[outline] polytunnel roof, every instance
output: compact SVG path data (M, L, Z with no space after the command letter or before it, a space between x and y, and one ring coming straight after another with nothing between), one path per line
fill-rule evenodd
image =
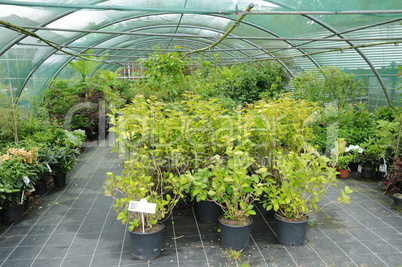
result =
M313 1L291 0L258 0L253 2L242 0L122 0L100 1L62 0L0 1L0 84L12 86L19 96L22 91L40 94L48 81L58 75L69 62L90 49L96 55L107 55L98 68L115 70L153 52L156 45L163 51L176 51L178 45L183 52L214 46L202 53L208 58L219 52L221 64L236 64L241 62L274 60L282 64L291 77L299 72L321 66L335 66L366 79L366 87L375 88L373 98L389 104L394 99L397 73L396 66L401 63L402 21L402 1L398 0L317 0ZM234 28L224 40L218 42L230 28ZM201 54L192 52L188 57L195 59ZM246 15L240 23L236 22L242 15ZM244 11L251 5L251 11Z

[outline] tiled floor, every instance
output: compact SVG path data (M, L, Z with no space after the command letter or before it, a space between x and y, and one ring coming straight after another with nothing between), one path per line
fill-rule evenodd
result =
M33 204L22 220L13 224L0 224L0 266L156 266L238 266L239 262L231 260L219 242L218 223L205 223L198 220L196 208L176 209L173 214L165 223L162 255L150 262L131 259L129 235L126 229L116 218L117 214L113 210L113 199L104 196L102 186L107 171L121 172L120 161L110 150L107 139L98 145L92 145L79 157L78 164L68 176L66 188L60 190L52 189L45 195L34 199L37 203ZM304 246L295 248L285 247L277 244L275 233L275 226L272 216L259 214L253 217L254 221L249 248L243 251L241 261L253 266L402 266L402 213L393 208L391 199L383 195L376 182L363 180L356 175L350 179L339 181L341 186L347 184L355 191L351 196L353 203L341 209L334 205L327 206L317 214L312 216L307 235L307 241ZM339 194L337 188L331 188L328 195L323 199L322 204L336 199Z

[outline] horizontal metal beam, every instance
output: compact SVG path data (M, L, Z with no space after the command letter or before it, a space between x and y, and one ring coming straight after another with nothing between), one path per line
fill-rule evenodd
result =
M311 47L307 47L291 46L287 47L275 46L266 47L262 47L258 48L254 47L248 48L220 48L219 51L236 51L240 50L244 51L255 50L268 50L273 49L290 50L295 49L318 50L344 50L351 49L351 46L337 47L329 46ZM125 48L109 47L79 46L67 45L63 45L59 48L78 49L89 49L110 50L114 50L119 51L117 50L136 51L148 51L152 52L156 51L169 52L186 52L191 50L189 49L165 49L143 48ZM402 43L402 40L398 41L385 42L377 43L373 43L361 45L358 47L367 47L390 44L399 45L397 44ZM18 45L26 46L41 47L49 47L48 45L37 43L27 43L19 42ZM216 53L216 50L208 50L204 52L211 52ZM98 54L93 56L99 56Z
M299 10L295 11L239 11L234 14L239 15L360 15L373 14L371 15L378 14L402 14L402 10L357 10L335 11L324 11L302 10Z
M39 2L3 0L0 0L0 4L7 5L21 6L39 8L75 9L80 10L103 10L126 11L136 11L159 12L165 12L181 14L224 14L231 15L229 14L241 15L346 15L369 14L401 14L402 10L364 10L324 11L326 10L318 11L313 10L281 11L241 11L232 9L222 10L211 10L189 9L158 8L146 7L125 6L121 5L97 5L73 4L59 3Z
M106 34L131 35L143 36L174 37L200 38L220 39L221 35L214 35L210 36L200 35L178 34L152 33L127 32L111 31L89 30L83 30L60 28L37 27L29 26L20 26L23 28L33 30L47 30L52 31L75 32L87 33ZM373 38L349 38L345 39L335 38L307 38L285 37L271 37L249 36L229 36L224 39L237 39L260 40L265 40L302 41L323 41L327 42L329 41L334 42L357 41L383 41L388 40L393 41L402 40L402 37L395 37Z
M9 1L0 0L0 4L7 5L22 6L26 7L43 8L73 9L80 10L103 10L126 11L161 12L165 12L183 14L233 14L238 10L212 10L190 9L176 9L162 8L140 7L131 6L111 5L95 5L73 4L60 3L38 2L21 1L17 1L7 0Z

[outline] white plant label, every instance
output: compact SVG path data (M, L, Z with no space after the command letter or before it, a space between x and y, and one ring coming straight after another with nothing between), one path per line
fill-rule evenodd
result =
M381 164L379 167L379 171L381 172L385 172L384 173L387 171L387 167L386 164Z
M130 201L130 202L128 210L134 212L148 213L155 214L157 204L155 203L148 203L146 199L142 199L139 201Z
M358 172L360 172L361 174L362 170L362 165L359 164L358 167Z
M30 182L30 180L27 176L23 176L23 180L26 186L27 185L28 186Z
M52 172L52 171L49 165L48 164L47 162L46 165L50 173Z

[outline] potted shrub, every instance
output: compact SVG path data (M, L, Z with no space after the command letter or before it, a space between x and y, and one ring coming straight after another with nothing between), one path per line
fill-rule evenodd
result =
M48 160L51 170L54 183L56 188L60 188L65 186L66 182L66 177L67 173L71 171L74 166L75 159L76 159L75 155L79 151L76 149L72 149L66 146L57 145L49 148L47 156Z
M349 155L345 155L339 156L336 166L338 170L340 173L340 178L348 178L349 176L349 171L348 167L353 158L353 155L347 154Z
M352 155L352 159L348 166L351 172L356 172L358 171L359 161L359 154L363 153L363 148L357 145L349 145L346 149L345 151Z
M32 165L35 164L37 157L37 149L33 149L27 152L23 149L9 148L6 153L0 156L0 207L2 207L0 214L1 214L2 222L12 222L21 219L23 212L24 192L31 189L32 185L28 177L33 173L32 169Z
M394 204L395 208L402 209L402 158L394 159L394 163L391 168L388 174L387 175L386 179L383 183L383 187L385 191L393 196Z
M197 206L198 214L201 220L205 222L214 222L218 221L219 216L223 214L223 211L221 207L215 203L209 195L209 192L214 190L212 184L214 177L212 171L208 168L197 169L193 176L189 171L187 174L187 176L191 182L191 194L192 198L196 200ZM213 192L210 193L213 194Z
M385 149L383 149L380 145L376 144L375 140L374 139L370 139L364 144L362 144L362 148L364 149L362 154L360 154L360 163L362 166L362 174L361 172L362 177L366 178L371 179L375 177L375 173L379 165L380 165L384 162L383 158L385 155Z
M317 211L324 207L318 207L319 201L326 193L330 186L336 184L336 170L329 165L329 159L325 156L319 154L316 150L311 147L306 147L302 153L298 153L291 151L287 153L278 154L278 158L277 167L281 175L281 180L266 189L267 201L265 206L267 210L274 209L277 229L277 238L280 243L286 246L299 246L304 243L307 229L308 216L313 210ZM338 199L338 203L349 203L350 199L347 194L353 192L346 185L344 190L341 190L342 194Z
M122 221L123 225L127 223L130 234L132 253L133 257L146 260L156 258L161 252L161 245L164 226L162 222L166 219L176 204L187 183L187 177L184 175L178 177L171 174L166 177L152 177L147 171L142 162L133 161L125 163L124 169L122 175L116 175L112 173L107 173L108 177L104 187L106 196L112 196L115 200L114 209L118 214L117 219ZM150 203L156 203L156 214L144 214L127 211L131 201L139 201L144 198Z
M219 218L222 245L226 248L230 248L234 250L240 250L248 246L249 242L251 227L253 221L250 215L256 214L253 208L253 201L257 200L262 193L265 185L262 181L267 176L267 172L265 168L258 169L255 174L250 174L249 171L250 166L255 163L254 159L246 152L228 147L226 151L226 155L223 158L217 155L214 158L214 162L211 166L211 170L213 174L213 178L208 195L215 203L221 207L224 212Z
M21 204L21 194L20 189L16 188L16 185L9 181L1 178L0 183L0 213L1 221L5 223L13 222L21 219L23 214L23 207Z

